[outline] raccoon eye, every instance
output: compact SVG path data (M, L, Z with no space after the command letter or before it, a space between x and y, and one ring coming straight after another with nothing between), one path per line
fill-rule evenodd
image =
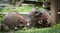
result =
M24 22L19 22L22 23Z

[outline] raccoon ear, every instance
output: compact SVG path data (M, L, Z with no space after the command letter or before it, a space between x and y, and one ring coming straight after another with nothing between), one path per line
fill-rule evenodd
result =
M38 11L34 12L37 13L38 13Z
M24 22L19 22L22 23Z

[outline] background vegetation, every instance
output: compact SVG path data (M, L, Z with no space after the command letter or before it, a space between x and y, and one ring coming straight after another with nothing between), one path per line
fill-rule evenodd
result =
M24 6L16 7L16 9L13 9L13 7L14 6L10 5L7 7L3 7L5 8L1 7L0 10L0 12L10 12L14 10L16 11L17 12L30 12L33 8L34 10L34 8L33 4L32 6ZM39 10L43 11L45 9L43 7L39 7Z
M49 28L33 28L28 30L28 31L27 28L24 28L25 30L18 30L18 31L16 31L16 33L60 33L60 24L53 25L52 27ZM34 8L33 6L21 6L16 8L16 10L17 12L30 12ZM13 11L12 6L6 7L6 8L2 8L2 9L0 9L0 13L9 12ZM3 17L3 15L0 15L0 23L1 23ZM43 7L40 7L39 10L43 11L44 9ZM0 33L2 33L1 31ZM11 33L13 33L12 31ZM60 21L59 21L60 22ZM1 25L1 24L0 24Z
M22 28L25 30L20 30L20 28L17 32L16 30L16 33L60 33L60 23L58 24L51 26L53 27L45 28L33 28L28 30L27 28ZM29 12L34 8L33 4L32 6L20 6L15 8L17 9L13 9L13 6L11 5L7 5L9 6L2 8L4 7L0 7L0 13L10 12L14 10L17 12ZM4 15L0 15L0 26L1 26L2 19ZM40 6L39 9L39 10L44 11L44 8ZM42 0L37 0L37 2L44 1ZM0 31L0 33L4 33L2 32ZM58 22L60 22L59 20ZM11 33L13 33L12 31ZM2 1L3 0L1 0L1 1ZM1 28L2 27L0 27L0 28Z

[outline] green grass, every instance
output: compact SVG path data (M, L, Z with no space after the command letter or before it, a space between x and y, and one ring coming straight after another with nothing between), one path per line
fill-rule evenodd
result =
M38 29L34 28L36 29L24 30L19 30L15 33L60 33L60 24L56 24L58 25L54 25L53 27L47 28L42 28Z
M27 30L29 29L23 28L26 30L20 30L20 28L17 32L16 30L16 33L60 33L60 24L56 24L56 25L51 26L53 27L47 28L34 28ZM1 19L2 21L2 17L1 15ZM2 33L1 30L0 33ZM14 31L10 32L13 33L13 32Z
M36 29L24 30L20 31L22 30L19 30L15 33L21 33L19 32L24 33L44 33L42 32L46 31L47 28L43 29Z
M19 30L14 32L17 33L60 33L60 24L56 24L58 25L53 25L52 27L48 28L41 28L37 29L39 28L34 28L27 30L28 29L24 30Z
M56 24L58 25L53 25L52 27L48 28L41 28L37 29L39 28L34 28L27 30L28 29L24 30L19 30L14 32L17 33L60 33L60 24ZM13 32L14 31L10 32L13 33Z

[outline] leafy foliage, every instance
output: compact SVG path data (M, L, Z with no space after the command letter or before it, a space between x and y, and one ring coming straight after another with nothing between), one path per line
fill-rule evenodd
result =
M37 0L37 2L43 2L45 0Z
M16 9L13 9L13 6L7 6L9 7L5 7L1 10L0 8L0 12L4 12L2 13L6 12L10 12L15 10L17 12L29 12L35 7L33 6L24 6L16 7ZM45 9L43 7L39 7L39 10L43 11Z

